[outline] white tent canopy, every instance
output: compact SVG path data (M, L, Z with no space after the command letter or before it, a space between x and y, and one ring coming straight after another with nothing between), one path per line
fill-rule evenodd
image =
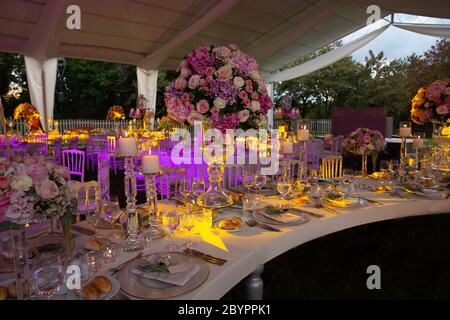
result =
M265 74L275 72L302 56L364 27L369 16L366 12L368 5L377 4L381 9L381 17L394 12L416 14L441 18L450 18L450 2L446 0L432 0L425 2L421 0L381 0L377 1L359 0L164 0L0 0L0 51L20 53L41 62L27 63L27 67L33 65L33 69L28 71L29 80L36 81L37 85L30 85L31 95L46 97L53 91L54 80L49 77L52 70L43 70L54 63L48 61L59 56L133 64L145 70L157 70L161 68L175 69L184 55L196 47L202 45L235 43L246 52L254 56ZM71 15L65 12L69 5L78 5L81 11L81 30L71 30L66 27L66 20ZM51 99L33 98L39 110L46 110L45 114L52 115L53 106ZM152 79L146 76L148 83L141 88L151 88ZM151 98L154 88L144 94ZM41 93L34 92L41 87Z

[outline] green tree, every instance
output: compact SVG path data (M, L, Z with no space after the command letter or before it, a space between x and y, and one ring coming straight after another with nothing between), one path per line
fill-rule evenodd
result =
M0 93L5 109L5 113L6 117L12 116L15 107L22 102L29 102L29 98L25 67L23 56L18 54L4 53L0 53ZM10 94L14 91L17 94Z

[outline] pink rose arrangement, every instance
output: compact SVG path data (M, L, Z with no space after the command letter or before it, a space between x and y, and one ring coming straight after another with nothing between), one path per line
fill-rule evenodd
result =
M436 81L427 87L421 87L414 98L412 99L411 118L416 124L422 125L430 121L447 122L450 115L450 79L445 80L440 80Z
M255 60L242 52L233 43L227 46L212 47L201 47L192 51L182 61L178 69L178 77L166 87L165 96L165 101L168 117L180 123L187 125L193 125L195 121L202 121L206 126L221 130L242 128L240 129L258 128L263 125L267 124L267 113L272 108L273 104Z
M351 153L355 155L371 155L376 154L385 149L386 144L384 136L380 132L376 130L372 130L365 128L359 128L354 131L347 137L343 140L343 147L346 151Z
M71 214L76 207L76 200L69 184L67 183L69 176L66 169L40 156L32 157L15 157L13 161L5 158L0 158L0 225L5 222L16 224L22 224L38 222L51 218L60 218L67 213Z

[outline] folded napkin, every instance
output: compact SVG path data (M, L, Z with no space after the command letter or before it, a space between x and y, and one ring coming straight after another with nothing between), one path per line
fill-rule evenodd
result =
M292 223L298 222L303 220L305 219L301 216L288 212L286 212L278 214L267 214L263 209L259 212L264 216L276 221L287 224Z
M335 206L344 208L349 206L356 205L359 203L356 199L340 198L342 199L328 199L327 201L333 205Z
M195 276L200 269L200 266L197 264L184 264L178 265L168 267L169 272L146 272L139 269L139 267L133 269L132 273L145 278L159 281L167 283L178 286L183 286ZM160 257L157 255L152 255L146 260L151 263L158 264ZM177 272L177 270L186 270L182 272ZM170 272L172 269L172 273Z

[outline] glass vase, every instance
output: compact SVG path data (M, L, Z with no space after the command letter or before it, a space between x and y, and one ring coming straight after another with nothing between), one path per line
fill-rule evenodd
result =
M20 226L20 229L14 229L10 230L10 235L12 243L13 259L14 272L15 276L16 292L16 296L19 301L30 296L30 274L28 260L28 241L25 226Z
M200 206L210 208L219 208L229 206L233 204L233 201L230 196L225 193L222 187L222 178L224 175L224 164L213 163L208 165L208 170L209 187L207 191L202 195L198 198L197 202Z
M361 174L363 178L367 177L367 154L363 154L362 157L362 163Z

